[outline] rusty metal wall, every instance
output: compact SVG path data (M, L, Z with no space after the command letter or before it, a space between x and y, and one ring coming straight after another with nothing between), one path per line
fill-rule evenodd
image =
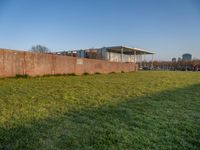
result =
M123 71L126 72L137 71L138 69L138 65L133 63L128 63L112 62L101 60L90 59L78 58L68 56L64 56L51 54L31 53L32 52L17 51L0 49L0 77L12 77L18 75L24 75L26 74L32 76L42 75L53 74L67 74L74 73L78 75L85 73L93 74L98 72L99 73L104 73L119 72Z

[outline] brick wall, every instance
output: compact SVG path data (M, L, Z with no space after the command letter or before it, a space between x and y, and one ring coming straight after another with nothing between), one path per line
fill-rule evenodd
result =
M104 73L119 72L123 71L126 72L137 71L139 66L133 63L128 63L110 62L101 60L89 59L81 59L73 57L57 55L49 54L34 53L21 51L17 51L0 49L0 77L10 77L14 76L18 74L23 75L27 74L31 76L43 75L48 74L65 74L74 73L79 75L85 73L93 74L94 73Z

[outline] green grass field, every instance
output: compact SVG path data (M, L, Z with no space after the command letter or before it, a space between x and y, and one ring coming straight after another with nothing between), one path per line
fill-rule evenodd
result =
M14 78L0 79L0 149L23 149L27 150L32 149L124 149L156 149L160 150L165 149L200 149L200 73L186 72L136 72L134 73L129 73L102 75L72 76L27 78Z

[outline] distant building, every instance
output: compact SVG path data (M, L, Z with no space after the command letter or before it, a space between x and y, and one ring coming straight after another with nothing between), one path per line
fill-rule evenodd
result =
M183 53L182 60L183 61L192 61L192 55L188 53L184 54Z
M172 58L172 62L176 62L176 58Z
M178 57L178 62L182 61L181 57Z

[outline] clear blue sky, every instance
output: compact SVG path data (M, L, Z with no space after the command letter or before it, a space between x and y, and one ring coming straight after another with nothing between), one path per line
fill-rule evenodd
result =
M0 0L0 48L21 49L30 49L32 45L41 44L46 46L53 50L59 50L76 49L98 47L117 45L124 45L146 49L157 53L156 59L170 59L174 56L177 57L186 52L192 53L194 57L200 58L200 0Z

